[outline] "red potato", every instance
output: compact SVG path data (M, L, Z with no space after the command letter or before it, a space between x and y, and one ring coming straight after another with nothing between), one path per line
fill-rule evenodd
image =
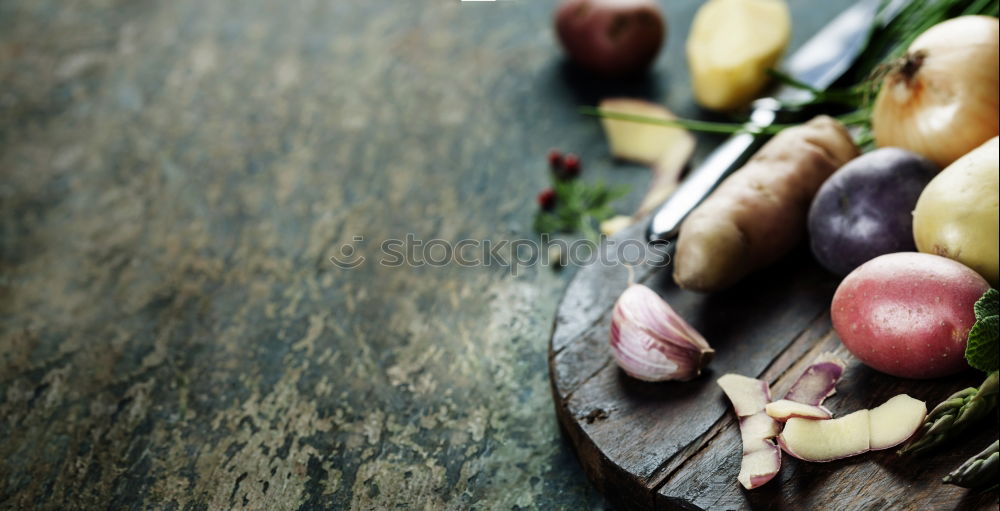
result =
M974 304L990 286L977 272L957 262L937 255L904 252L884 255L871 260L857 268L842 281L833 298L831 313L834 328L849 351L870 367L893 376L920 379L936 378L956 373L967 367L964 355L968 333L975 321Z
M607 76L620 76L636 73L648 69L660 50L666 33L665 18L654 0L564 0L555 12L555 27L558 38L567 55L580 66L592 72Z

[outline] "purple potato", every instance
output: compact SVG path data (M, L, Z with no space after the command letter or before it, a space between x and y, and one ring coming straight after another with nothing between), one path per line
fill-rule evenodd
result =
M897 148L881 148L851 160L824 182L814 199L809 212L808 223L812 251L818 261L827 269L835 274L846 275L865 262L883 254L916 250L912 229L912 212L923 189L940 170L934 163L915 153Z

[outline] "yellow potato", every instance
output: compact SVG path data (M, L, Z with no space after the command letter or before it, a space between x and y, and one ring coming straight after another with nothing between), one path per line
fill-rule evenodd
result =
M745 105L757 96L768 81L767 70L775 66L787 46L790 36L790 18L787 6L783 0L710 0L699 9L694 19L687 43L687 57L695 98L704 107L715 110L733 110Z
M919 251L944 256L960 262L976 271L997 288L1000 277L1000 250L998 246L998 228L1000 224L1000 159L998 138L994 137L947 167L930 182L919 197L914 213L913 229L916 245Z

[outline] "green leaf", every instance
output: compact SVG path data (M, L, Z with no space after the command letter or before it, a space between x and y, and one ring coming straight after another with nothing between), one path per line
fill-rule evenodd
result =
M974 307L975 315L978 320L985 317L1000 315L1000 292L996 289L991 288L985 292L983 296L975 303Z
M969 334L969 339L966 351L966 359L972 367L988 373L998 369L998 358L1000 354L997 340L1000 333L1000 316L991 316L976 322Z
M998 298L1000 294L996 289L989 289L976 303L974 307L976 321L969 333L965 357L971 367L989 373L1000 369L1000 302Z

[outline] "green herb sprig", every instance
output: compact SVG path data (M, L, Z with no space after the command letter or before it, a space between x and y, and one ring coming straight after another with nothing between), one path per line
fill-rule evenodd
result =
M600 241L599 223L614 216L615 212L610 203L627 194L629 188L622 186L609 186L602 182L588 183L580 179L582 165L579 157L571 153L563 154L555 149L548 153L549 174L552 186L542 191L538 197L539 209L534 220L534 230L540 234L574 233L581 232L587 239L596 244Z
M588 183L580 179L561 179L554 176L552 188L555 198L553 207L549 210L538 210L534 220L534 230L540 234L548 234L581 232L585 237L595 243L599 241L599 223L614 216L616 212L609 203L628 194L628 187L607 185L602 182Z
M731 134L752 131L756 133L773 135L788 127L794 126L790 124L776 124L761 128L753 128L749 125L723 122L714 122L680 118L672 119L665 119L596 108L587 106L578 108L581 114L609 119L672 127L680 127L691 130L710 133Z

